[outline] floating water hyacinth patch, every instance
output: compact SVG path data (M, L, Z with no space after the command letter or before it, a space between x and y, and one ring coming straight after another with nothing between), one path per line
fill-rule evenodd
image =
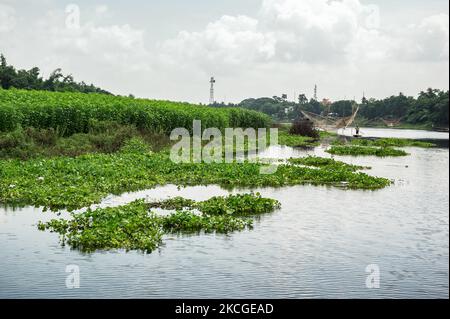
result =
M153 188L159 185L175 184L180 186L219 185L228 189L239 187L257 188L262 187L277 187L306 184L335 186L347 182L348 188L363 189L379 189L391 185L390 180L372 176L334 165L332 170L329 166L304 167L290 163L278 165L275 173L268 175L260 174L262 163L198 163L176 164L171 161L167 153L120 152L115 154L87 154L75 158L61 157L46 159L34 159L26 161L11 160L7 161L0 160L0 203L14 205L25 205L42 206L55 211L62 209L76 210L99 202L108 195ZM37 180L40 176L44 180Z
M349 164L329 158L325 158L312 156L300 158L289 158L288 162L295 165L301 165L315 167L333 169L339 168L338 169L344 168L354 172L359 170L368 169L372 169L369 167L367 167Z
M113 208L101 208L80 213L71 213L71 220L61 219L55 219L48 222L38 224L38 230L48 230L60 234L62 245L67 244L71 247L86 252L92 252L98 250L123 249L128 250L139 250L149 253L159 247L162 242L163 235L169 233L227 233L253 228L253 221L251 217L259 214L272 212L280 207L280 203L274 199L263 198L258 194L244 194L225 197L215 197L210 200L202 202L197 202L179 197L158 203L147 203L141 199L126 205ZM149 210L155 207L163 207L177 211L167 216L160 216ZM200 215L190 210L195 208L201 211Z
M400 150L388 147L378 147L364 146L346 145L342 146L338 145L334 145L325 152L335 155L339 155L362 156L366 156L389 157L394 157L405 156L409 155L406 151Z
M197 215L189 211L180 211L161 219L163 229L167 232L173 233L177 233L181 232L186 233L197 233L202 232L209 233L213 232L222 233L227 233L235 231L241 231L247 228L250 229L253 227L253 220L249 218L240 218L224 215L219 216Z
M48 230L61 234L61 244L67 244L71 247L86 252L92 252L98 250L123 249L128 250L141 250L149 253L156 249L162 242L163 231L161 227L160 218L148 210L148 205L141 200L124 206L112 208L104 208L92 210L77 214L71 213L72 220L58 219L54 219L47 223L38 223L38 230Z
M252 193L248 194L244 194L230 195L226 197L217 196L205 201L198 202L180 197L173 198L159 202L149 203L150 207L156 207L168 210L189 210L196 209L204 214L213 215L223 215L246 216L269 213L281 207L281 204L276 200L262 197L259 193Z
M421 141L409 139L393 138L383 138L377 139L372 140L366 139L355 139L350 142L354 145L367 146L390 147L414 147L429 148L434 147L437 145L432 143L428 142Z

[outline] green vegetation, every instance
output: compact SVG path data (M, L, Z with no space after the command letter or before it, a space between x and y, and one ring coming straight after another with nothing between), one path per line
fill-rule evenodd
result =
M278 141L279 145L284 145L292 147L315 147L319 145L318 139L313 138L305 136L297 135L293 135L286 132L280 131L279 132Z
M228 127L255 128L262 128L270 126L270 119L264 114L252 111L232 108L224 109L217 109L185 103L128 98L97 94L68 93L37 91L13 90L6 90L0 89L0 131L13 131L19 127L25 128L32 127L38 129L53 129L63 136L70 136L77 133L89 133L90 121L115 121L122 125L133 125L139 130L168 134L175 128L184 128L191 129L194 120L201 120L204 128L215 127L221 129Z
M363 100L359 115L367 120L376 120L382 118L387 119L391 118L400 119L402 123L413 125L426 125L430 128L434 126L441 126L448 127L449 123L449 91L443 91L430 88L419 93L417 98L404 96L401 92L398 96L392 96L382 100L369 99L371 100Z
M197 233L202 232L209 233L213 232L226 233L253 228L253 222L252 218L242 217L272 212L280 207L280 203L273 199L263 198L258 194L253 194L232 195L228 197L216 197L200 203L179 197L161 202L148 204L141 200L116 208L102 208L81 213L71 213L71 220L61 219L55 219L45 223L39 223L38 228L43 231L48 230L59 233L63 245L67 243L73 248L88 252L92 252L99 249L106 250L115 249L140 250L150 253L162 243L163 233ZM159 216L148 210L154 207L163 207L177 210L176 212L167 216ZM202 214L196 214L191 211L181 210L185 208L197 208Z
M252 194L245 194L231 195L227 197L214 197L206 201L198 202L180 197L173 198L159 202L150 203L150 207L155 207L172 210L197 209L202 212L209 215L222 215L245 216L269 213L280 207L280 203L275 200L261 197L260 193Z
M91 84L89 85L83 82L79 83L75 82L72 75L63 75L61 69L57 69L52 72L48 79L43 79L40 75L40 70L37 66L29 70L16 70L14 66L8 65L5 56L0 53L0 88L8 89L13 88L31 90L44 90L49 91L72 92L93 93L112 94L102 89L98 88Z
M162 226L167 232L174 233L198 233L202 231L206 233L210 233L214 232L221 233L229 233L235 231L241 231L247 228L252 228L253 220L249 218L238 218L224 215L214 216L197 215L188 211L180 211L163 218L162 219Z
M135 126L131 125L120 125L114 122L109 122L89 121L89 133L80 133L67 137L60 136L54 129L37 129L30 127L25 129L19 128L11 132L0 133L0 158L15 159L15 158L26 160L31 158L63 156L75 157L83 154L94 153L113 153L118 151L124 147L132 139L141 139L147 144L146 148L155 151L159 151L171 143L169 139L165 134L154 133L144 130L137 130Z
M72 210L85 207L98 202L107 195L152 188L159 185L174 184L184 186L216 184L226 188L245 187L251 188L262 187L277 187L304 184L339 186L345 184L348 188L369 189L378 189L391 185L389 180L372 176L359 172L355 172L343 167L332 167L314 168L283 164L279 165L276 173L269 175L260 174L261 163L195 163L177 164L171 161L167 152L155 153L136 151L128 152L124 151L113 154L93 154L83 155L75 158L61 157L46 159L34 159L26 161L14 160L0 161L0 203L15 205L27 205L42 206L55 210L66 208Z
M389 147L414 147L429 148L437 146L432 143L414 140L409 139L391 138L383 138L381 139L372 140L364 139L356 139L352 140L352 145L366 146Z
M334 145L325 152L335 155L339 155L362 156L368 156L387 157L406 156L409 154L404 151L387 147L376 147L362 146L348 145L342 146L338 145Z
M152 208L159 208L167 210L182 210L186 208L195 208L196 203L194 200L186 199L182 197L174 197L176 198L171 198L163 201L157 202L153 202L149 203L149 207Z
M408 97L401 93L381 100L363 98L360 104L359 119L360 124L370 125L383 123L381 119L400 119L402 127L432 128L449 126L449 92L429 88L428 90L420 92L417 97ZM211 105L217 109L226 109L232 107L236 107L264 113L277 121L294 121L299 118L302 110L318 114L324 113L329 108L330 112L338 116L342 117L351 115L355 101L345 100L332 102L326 101L321 102L312 98L308 100L305 94L301 94L292 101L288 101L287 96L279 97L248 98L237 104L216 103ZM40 69L36 67L29 70L17 70L14 66L8 65L5 57L0 54L0 88L7 89L42 90L46 91L63 92L99 93L103 95L110 95L112 94L91 84L76 83L72 75L64 75L60 69L56 69L46 80L40 76ZM129 123L130 117L140 117L140 121L144 121L147 128L160 129L158 125L160 114L149 114L156 119L149 125L148 115L142 114L140 110L133 114L125 115L122 120L127 124L135 124L138 128L142 127L136 122ZM5 130L5 124L2 119L6 113L11 118L18 114L10 114L11 109L6 111L0 95L0 131ZM143 104L160 105L167 102L147 101ZM67 113L79 112L79 115L84 115L84 111L70 109L66 109ZM232 125L229 127L256 127L247 123L247 125ZM115 100L109 103L114 105L123 104L123 101ZM88 101L87 106L97 106L97 101ZM39 128L56 128L56 126L40 126L30 125ZM40 116L41 109L32 110ZM208 127L226 127L221 125L211 125ZM33 102L44 102L39 97ZM12 122L13 128L7 128L11 131L17 123ZM62 107L67 108L67 104L63 103ZM32 100L25 98L21 102ZM47 125L52 120L47 118ZM82 133L87 131L78 131L75 133ZM54 104L48 103L47 107ZM76 98L70 98L73 102ZM50 123L58 125L62 123ZM115 116L121 117L120 113ZM27 128L29 125L22 125Z
M267 198L262 198L258 192L256 195L252 194L235 195L231 195L227 197L214 197L206 201L197 204L196 208L209 215L222 215L245 216L249 216L257 214L264 214L269 213L281 207L281 204L275 200Z
M313 122L308 119L299 119L293 123L289 131L290 134L295 135L307 136L313 138L317 139L320 137L320 133L315 126L314 122Z
M163 232L160 226L160 221L158 217L149 211L147 205L142 201L137 201L128 205L120 207L91 210L79 214L71 213L72 220L59 219L55 219L47 223L39 223L37 227L41 230L49 230L61 234L61 241L63 245L67 243L73 248L88 252L92 252L99 249L108 250L112 249L141 250L150 252L157 248L162 241Z
M311 156L301 158L289 158L288 162L295 165L300 165L323 168L334 169L347 169L354 172L360 170L366 169L370 169L370 167L366 167L348 164L343 162L337 161L333 159Z
M417 97L408 97L401 93L396 96L392 96L381 100L364 98L361 102L357 120L360 126L365 125L370 126L374 124L381 124L386 127L382 120L396 119L401 121L401 127L406 127L422 129L426 128L430 129L434 127L449 127L449 91L443 91L429 88L428 90L420 92ZM328 110L336 116L343 117L351 115L355 102L351 100L344 100L332 102L326 100L322 102L312 99L309 100L304 94L299 94L296 102L290 101L282 97L247 99L236 105L215 104L216 107L225 107L236 106L257 111L262 112L270 116L276 121L287 121L291 122L298 119L302 111L306 111L318 114L325 114Z

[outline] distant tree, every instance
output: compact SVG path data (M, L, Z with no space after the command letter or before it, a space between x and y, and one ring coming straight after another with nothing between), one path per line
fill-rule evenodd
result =
M17 70L12 66L8 64L5 57L2 53L0 56L0 88L7 89L13 88L31 90L43 90L54 91L71 92L94 93L111 94L111 93L102 89L98 88L91 84L87 85L85 82L77 83L72 75L64 75L59 68L52 72L48 78L44 80L40 75L40 69L36 67L29 70Z
M308 100L305 94L300 94L298 98L300 106L301 105L306 105L304 104L308 103Z
M400 119L404 122L414 124L429 124L437 126L448 126L449 120L449 93L434 89L430 89L421 92L417 98L407 96L402 93L380 100L363 98L358 115L370 121L391 118ZM327 108L321 103L313 99L308 100L304 94L301 94L297 103L285 101L282 98L275 96L271 98L246 99L241 102L237 106L262 112L271 116L276 120L287 120L294 121L301 117L301 112L305 111L317 114L324 114ZM330 108L331 112L336 113L342 117L351 115L354 107L355 101L342 100L332 103Z

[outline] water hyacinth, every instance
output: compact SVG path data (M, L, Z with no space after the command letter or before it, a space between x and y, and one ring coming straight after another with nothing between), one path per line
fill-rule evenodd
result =
M67 244L71 247L86 252L92 252L98 250L122 249L129 250L139 250L149 253L159 247L162 242L163 235L169 233L228 233L253 228L253 219L249 217L264 213L272 212L280 207L280 203L272 199L263 198L258 194L233 195L226 197L215 197L210 200L197 203L193 201L179 197L156 203L147 203L141 199L124 206L112 208L101 208L80 213L71 213L72 219L55 219L48 222L38 224L38 230L48 230L60 234L62 245ZM154 207L161 207L177 210L168 216L159 216L149 210ZM193 208L200 210L200 215L188 210Z
M71 210L83 208L99 202L108 195L153 188L159 185L175 184L180 186L219 185L228 189L239 187L246 187L252 189L262 187L278 187L305 184L339 186L346 182L349 188L362 189L380 189L388 186L392 183L387 179L371 176L361 172L353 171L341 165L318 167L304 167L287 163L278 165L275 173L268 175L260 174L261 163L195 163L177 164L172 162L167 153L153 153L145 152L122 152L114 154L90 154L72 158L61 157L48 159L36 159L25 161L12 160L0 162L0 203L15 205L26 205L43 206L52 210L66 209ZM43 177L44 181L37 181L37 177Z
M381 138L379 139L370 140L368 139L355 139L350 142L354 145L367 146L390 147L414 147L429 148L437 146L433 143L421 141L409 139L393 138Z
M217 196L205 201L198 202L180 197L173 198L159 202L153 202L148 205L153 208L156 207L164 209L173 210L196 209L205 214L212 215L223 215L246 216L269 213L281 207L281 205L278 201L268 198L264 198L258 193L251 193L249 194L239 194L226 197Z
M292 158L288 159L288 162L295 165L301 165L314 167L334 169L332 168L344 168L354 172L360 170L366 169L370 169L370 167L367 167L349 164L329 158L325 158L313 156L307 156L309 157L297 158Z
M410 155L405 151L392 148L388 147L376 147L366 146L344 145L342 146L338 145L334 145L329 149L325 151L329 153L335 155L363 156L391 157L408 156L406 155Z
M72 220L59 219L55 219L47 223L39 223L38 230L48 230L61 234L61 244L67 244L71 247L86 252L92 252L98 250L123 249L127 250L141 250L147 252L151 252L161 244L162 240L163 232L160 226L160 221L158 217L149 211L147 205L142 201L137 201L128 205L115 208L108 208L93 210L78 214L72 214Z

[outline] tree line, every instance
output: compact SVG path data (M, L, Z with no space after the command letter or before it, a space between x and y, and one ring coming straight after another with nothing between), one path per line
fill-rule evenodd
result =
M351 115L357 104L360 108L359 117L362 121L375 122L383 120L397 120L404 123L444 127L449 127L449 92L430 88L425 91L420 92L417 97L406 96L402 93L383 99L368 99L364 98L358 103L352 100L343 100L332 102L326 100L319 102L313 98L309 99L305 94L299 94L297 101L288 101L286 95L260 98L248 98L237 104L213 103L211 107L238 107L258 111L269 115L276 121L294 121L302 116L301 110L317 114L343 117ZM40 74L40 70L37 66L29 70L18 70L13 66L8 64L5 57L1 53L0 58L0 87L4 89L15 88L19 89L64 92L98 93L112 95L110 92L84 82L76 82L72 75L64 75L61 69L56 69L45 79Z
M37 66L29 70L25 70L21 69L17 70L14 66L8 64L5 57L2 53L0 56L0 88L7 89L13 88L31 90L39 90L63 92L99 93L104 94L112 94L109 92L97 87L92 84L87 84L84 82L76 82L72 75L64 75L59 68L55 70L45 79L40 74L40 70Z
M357 102L353 100L343 100L332 102L325 100L320 102L312 98L308 99L304 94L299 95L298 101L288 101L285 96L281 97L275 96L271 98L266 97L262 98L252 98L246 99L238 104L232 104L216 103L211 106L218 107L227 107L231 106L244 108L262 112L269 115L276 121L294 121L302 116L301 110L325 116L329 115L337 117L343 117L350 116L358 105L360 109L358 115L359 120L374 123L384 120L396 120L403 123L441 127L449 127L449 92L431 88L421 92L415 97L407 96L402 93L383 99L371 99L363 98L361 102Z

